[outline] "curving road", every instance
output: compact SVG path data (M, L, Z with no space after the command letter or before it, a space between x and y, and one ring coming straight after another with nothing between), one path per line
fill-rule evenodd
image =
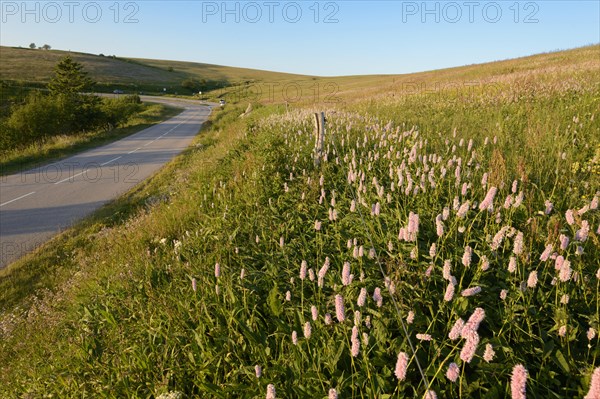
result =
M189 100L142 96L142 100L185 108L182 113L173 118L115 142L81 153L51 164L12 175L0 177L0 269L44 243L53 236L149 177L188 146L210 114L212 105L208 106Z

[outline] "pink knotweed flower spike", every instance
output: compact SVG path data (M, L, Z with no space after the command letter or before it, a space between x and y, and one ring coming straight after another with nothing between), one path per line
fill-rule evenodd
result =
M524 366L520 364L513 367L511 382L511 399L526 399L526 384L528 376L528 373Z
M436 392L432 390L429 390L426 392L425 399L436 399L438 398Z
M587 395L583 398L586 399L595 399L600 398L600 367L597 367L593 372L589 390Z
M486 343L486 348L483 356L484 360L489 363L490 362L492 361L495 355L495 352L492 345L488 343L487 345Z
M408 357L406 353L402 352L401 351L398 355L397 361L395 369L395 374L396 378L400 381L404 380L406 376L407 367L409 358Z
M275 388L273 384L269 384L267 387L266 399L276 399L276 392Z
M343 297L339 294L335 296L335 302L336 316L339 322L343 322L345 319L345 310L344 306Z
M336 390L337 389L332 388L329 390L328 399L338 399L338 394Z
M450 381L455 382L458 378L460 374L460 371L458 366L456 363L452 362L449 366L447 371L446 376Z

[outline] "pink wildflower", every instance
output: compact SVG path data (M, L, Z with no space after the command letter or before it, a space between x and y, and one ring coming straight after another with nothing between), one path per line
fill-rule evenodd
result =
M514 242L513 253L516 255L520 255L523 251L523 245L524 247L523 238L523 233L519 231L516 236Z
M405 379L409 359L406 353L402 352L401 351L398 355L397 361L395 369L395 375L398 380L401 381Z
M465 297L473 296L481 292L481 287L477 286L463 290L461 293L462 296Z
M565 260L563 256L560 255L556 257L555 262L555 270L560 270Z
M486 188L485 187L487 186L488 174L489 173L485 172L482 178L481 183L482 187Z
M376 287L373 294L373 299L376 303L378 307L381 307L382 305L383 299L381 293L381 291L379 287Z
M192 288L195 293L197 290L197 280L194 278L192 278Z
M466 335L466 341L461 351L460 356L461 360L469 364L475 354L480 338L476 331L469 330Z
M449 302L452 300L455 292L455 288L453 284L451 283L449 283L445 292L444 299L444 301Z
M268 384L267 388L266 399L276 399L276 390L273 384Z
M444 261L443 272L443 278L447 280L449 280L451 275L451 261L447 259L447 260Z
M553 250L553 248L552 244L548 244L545 248L544 252L541 254L540 259L540 260L544 262L547 261Z
M575 236L575 240L582 242L584 242L587 240L590 229L589 223L586 219L581 222L581 229L577 230Z
M512 273L516 272L516 266L517 268L516 262L516 258L513 256L511 256L509 260L508 270L511 274Z
M593 210L598 209L599 203L599 198L598 194L594 196L590 204L590 209Z
M454 340L458 339L461 335L462 330L465 324L463 319L459 318L455 323L448 335L450 340Z
M520 364L513 367L511 382L511 399L526 399L526 384L528 376L528 373L524 366Z
M407 230L408 236L408 241L416 241L417 236L419 229L419 215L412 212L409 212L409 218Z
M553 207L553 203L548 200L546 200L545 203L545 214L548 215L552 212Z
M466 215L470 207L470 202L467 200L461 205L457 212L457 217L460 219L464 218Z
M480 324L485 317L485 313L484 309L477 307L464 325L461 331L461 335L463 338L467 338L469 332L472 331L476 332L478 329Z
M318 311L316 307L317 306L312 305L311 308L311 316L313 321L316 321L318 317Z
M304 327L304 337L308 339L311 336L312 330L310 322L306 321Z
M429 250L429 254L431 258L434 258L436 254L436 243L432 243Z
M335 296L335 302L336 316L339 322L343 322L345 319L345 310L344 306L343 297L339 294Z
M575 222L573 214L573 210L570 209L566 211L565 216L566 220L569 225L573 225Z
M219 278L221 274L220 265L218 262L215 265L215 271L214 273L216 278Z
M572 270L570 266L570 261L566 260L565 259L561 266L559 274L559 279L563 282L570 280L572 272Z
M342 275L342 283L344 286L348 286L351 282L350 277L350 263L348 262L344 262L343 266Z
M500 294L500 298L503 300L505 300L507 296L508 291L506 289L502 289L504 290L501 290Z
M304 259L301 263L300 274L299 276L301 280L304 280L306 278L307 274L307 263Z
M531 271L528 277L527 284L527 286L530 288L535 288L538 282L537 271Z
M561 337L565 337L565 336L567 332L567 327L564 325L560 327L558 331L558 335Z
M465 249L462 259L462 262L465 267L469 267L471 262L472 253L472 249L470 246L466 246Z
M367 289L363 287L360 292L357 302L357 305L360 307L364 306L366 300L367 294Z
M262 369L260 365L256 365L255 368L255 372L256 378L260 378L262 375Z
M422 341L431 341L432 339L431 335L429 334L416 334L416 338Z
M360 341L358 335L358 328L355 324L352 329L351 342L351 355L354 357L358 356L360 348Z
M590 386L588 393L584 398L585 399L596 399L600 398L600 367L597 367L594 371L592 375Z
M491 247L492 250L496 251L500 246L504 238L505 232L506 232L506 228L501 228L495 235L492 240Z
M425 273L425 277L430 277L431 274L433 270L433 264L430 264L428 268L426 269Z
M431 390L429 390L426 392L425 399L437 399L437 395L435 391Z
M590 327L587 332L587 338L590 342L594 337L595 339L596 334L596 330L592 327Z
M415 315L413 311L409 311L406 320L407 324L412 324L414 320Z
M489 261L487 257L488 256L482 255L481 258L481 270L484 271L488 270L489 268Z
M444 221L448 219L450 215L450 208L445 206L442 212L442 220Z
M456 363L452 362L450 364L446 373L447 378L451 381L454 382L458 379L460 372L458 365Z
M337 389L331 388L329 391L328 395L328 399L338 399L338 394L336 390Z
M357 309L354 313L354 324L355 326L359 326L361 321L361 312L358 310Z
M521 206L522 203L524 198L524 194L522 190L517 196L513 204L513 208L517 208Z
M484 200L480 203L479 208L480 210L484 210L492 208L494 198L497 192L497 188L495 187L491 187L488 191Z
M561 250L565 250L568 247L570 240L568 236L562 234L561 233L559 237L561 244L560 246Z
M324 317L325 324L327 325L331 325L333 321L330 313L326 313Z
M293 331L292 332L291 336L292 342L295 346L296 345L298 344L297 332L295 330Z
M438 237L441 237L444 233L444 225L441 219L442 219L441 215L438 215L436 218L435 222L436 224L436 233Z
M485 361L489 363L490 362L492 361L495 355L495 351L493 350L493 346L489 343L487 344L486 345L486 349L485 349L483 357Z

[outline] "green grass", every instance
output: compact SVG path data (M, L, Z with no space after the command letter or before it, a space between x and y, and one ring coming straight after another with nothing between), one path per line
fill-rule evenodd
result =
M142 110L130 118L124 126L106 131L104 130L51 137L43 143L32 144L26 147L3 152L0 164L0 175L5 175L33 168L74 154L82 151L115 141L170 118L181 112L180 108L169 107L161 104L144 104Z
M597 270L600 251L598 208L585 211L600 194L600 122L597 105L600 89L591 48L514 62L496 90L420 92L398 90L393 98L385 85L373 87L371 95L331 108L315 108L327 111L327 160L317 167L313 164L312 107L286 111L283 105L257 106L249 117L239 118L245 104L216 110L193 146L152 179L0 274L0 392L9 397L156 397L172 390L187 397L264 397L268 383L275 385L279 397L324 398L332 387L343 397L423 397L426 388L415 366L418 359L439 397L509 397L512 368L521 363L528 369L527 398L572 398L586 395L592 370L599 366L598 334L588 342L588 328L600 329ZM467 320L479 306L486 314L477 332L481 342L471 362L461 360L464 339L452 341L447 336L458 317ZM494 64L439 72L449 82L459 76L499 79L503 69ZM480 204L491 186L497 187L493 213L474 206L462 218L453 207L467 202ZM570 262L571 278L563 282L553 260L539 260L547 245ZM407 226L410 211L420 215L416 241L398 239L398 232ZM303 259L316 275L328 258L330 264L321 284L298 276ZM418 355L413 356L391 298L398 301L401 319L414 311L414 321L407 328ZM442 299L449 284L442 271L447 258L457 285L452 301ZM406 381L397 381L394 372L398 352L408 353ZM368 255L371 246L377 249L381 265L396 289L388 292L377 261ZM335 295L344 297L346 321L336 321ZM458 381L452 384L445 375L449 362L457 362L460 371ZM350 355L354 321L361 340L359 356ZM349 262L354 282L343 286L341 276L344 263ZM463 298L460 291L477 285L483 289L479 295ZM482 358L487 343L494 347L495 357L489 364ZM369 291L365 307L359 307L356 300L362 287ZM586 241L574 240L586 221L590 228ZM506 235L496 249L490 244L503 226ZM382 290L382 307L371 298L376 287ZM537 271L537 286L525 287L532 271ZM418 341L417 333L431 334L433 341ZM566 212L581 210L571 225ZM466 246L474 251L469 265L464 256ZM310 339L302 334L307 321L312 326ZM561 234L571 239L564 249L560 247ZM254 365L262 366L262 378L255 378ZM521 232L524 248L514 249ZM311 318L311 305L318 309L317 320ZM435 220L448 207L449 218ZM333 314L333 323L326 324L325 313ZM554 206L547 216L545 200ZM527 70L526 79L512 74ZM371 215L378 202L382 213ZM291 342L295 330L299 344Z
M324 77L291 74L201 63L161 60L101 57L93 54L71 53L57 50L43 51L0 46L0 79L20 83L26 86L31 82L39 83L46 82L50 79L54 65L66 54L71 54L76 61L81 62L94 80L100 83L97 89L111 92L115 87L131 92L161 93L165 86L171 95L175 92L190 94L181 88L181 81L187 78L203 79L223 86L203 94L205 99L214 100L224 98L230 103L281 103L287 100L292 107L310 104L329 106L359 102L367 98L401 96L418 92L434 92L451 91L454 87L471 88L489 88L496 84L526 83L536 73L545 68L545 78L555 82L571 77L571 72L588 73L600 79L600 44L575 49L535 55L512 60L506 60L483 64L409 74Z

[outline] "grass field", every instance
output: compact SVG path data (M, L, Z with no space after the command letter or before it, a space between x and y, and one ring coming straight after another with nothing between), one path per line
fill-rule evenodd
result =
M528 398L593 398L600 380L598 343L600 268L600 102L599 45L570 51L408 76L338 77L340 102L330 104L304 97L287 109L283 103L257 105L249 116L239 118L247 103L243 99L214 113L193 146L150 181L0 273L0 397L127 398L263 397L274 389L280 398L433 398L506 398L525 391ZM325 157L317 167L313 159L313 112L327 112Z

